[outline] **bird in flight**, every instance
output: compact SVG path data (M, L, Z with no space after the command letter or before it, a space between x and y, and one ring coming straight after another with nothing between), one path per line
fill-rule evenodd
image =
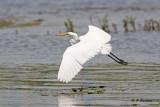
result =
M95 26L91 25L89 25L89 29L87 33L86 34L79 37L77 34L78 33L70 32L55 34L58 36L63 36L67 35L72 36L72 40L71 38L69 42L70 42L71 46L66 49L63 55L62 61L59 69L58 76L58 80L64 82L68 83L69 82L74 78L76 74L78 74L83 67L84 64L89 60L99 54L107 55L115 61L120 64L127 65L128 63L114 55L112 51L112 47L110 43L108 42L112 39L111 38L110 34Z

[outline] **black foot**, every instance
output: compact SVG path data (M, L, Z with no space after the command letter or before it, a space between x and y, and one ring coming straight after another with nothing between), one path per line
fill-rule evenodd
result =
M111 52L110 53L108 56L118 63L124 65L128 65L128 62L126 62L123 60L119 58Z
M120 60L120 62L119 63L123 65L128 65L128 62L123 61L125 60Z

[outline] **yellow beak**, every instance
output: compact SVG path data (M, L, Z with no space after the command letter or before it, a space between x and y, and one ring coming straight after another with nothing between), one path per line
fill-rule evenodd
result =
M69 34L66 32L65 33L61 33L55 35L57 36L65 36Z

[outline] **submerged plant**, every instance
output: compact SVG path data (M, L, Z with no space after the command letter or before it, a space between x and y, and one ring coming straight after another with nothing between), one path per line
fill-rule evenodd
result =
M150 20L145 20L144 22L144 26L143 27L144 31L160 31L160 22L156 20L152 19L148 19Z
M112 23L113 32L116 33L118 33L117 25L114 23Z
M89 19L91 24L93 24L93 16L90 16Z
M149 22L150 21L146 20L144 22L143 30L145 31L149 31L150 30L149 26L150 28L149 23Z
M123 24L124 32L129 32L128 25L128 20L127 16L124 20L123 18Z
M127 16L123 19L123 23L124 31L127 32L132 31L136 31L136 27L135 20L136 22L136 17L131 16Z
M108 23L108 19L107 16L104 16L100 21L101 27L103 30L109 33L110 31Z
M155 20L153 20L153 23L154 31L160 31L160 25L159 21Z
M132 31L136 31L136 24L135 26L136 17L130 16L129 18L129 22L132 27Z
M69 19L67 19L64 23L64 24L66 28L66 32L73 32L74 30L73 24L71 20Z
M160 21L157 21L157 31L160 31Z

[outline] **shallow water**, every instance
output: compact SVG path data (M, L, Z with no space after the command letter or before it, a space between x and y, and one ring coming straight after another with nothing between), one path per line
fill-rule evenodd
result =
M1 0L2 6L0 10L0 17L5 18L15 18L18 22L22 22L27 20L42 19L44 20L40 26L22 27L16 27L6 28L0 29L0 64L10 64L41 63L47 63L59 65L61 60L61 57L64 51L69 45L68 40L70 39L69 37L63 38L54 36L56 33L65 31L64 22L67 18L71 18L74 24L75 30L79 35L85 34L88 30L88 25L91 24L98 26L100 26L99 18L100 19L106 15L107 15L109 22L110 28L112 23L116 23L118 28L118 34L111 33L112 37L111 43L113 47L113 52L117 55L126 60L130 62L149 63L160 63L159 55L160 49L160 32L146 32L140 31L125 33L123 31L123 25L122 21L124 17L129 16L135 16L136 20L137 30L138 28L138 24L143 24L145 19L151 19L159 20L160 13L159 8L153 9L157 3L158 7L160 3L158 0L149 1L143 0L141 2L137 0L132 1L124 0L118 0L114 1L110 0L107 2L103 0L96 2L96 0L88 0L84 2L80 0L74 2L71 0L66 2L65 0L59 1L49 1L51 0L44 1L40 0L36 1L24 0L16 0L15 3L8 1ZM89 65L96 65L105 63L112 62L112 61L104 56L98 56L89 62ZM136 7L146 6L145 4L150 3L149 8L147 4L147 8L148 9L139 9L137 10L124 8L120 10L118 6L125 7L118 4L124 2L125 6L138 6ZM115 5L109 8L106 6L113 4ZM80 7L82 6L89 7L87 8ZM69 9L65 9L68 5ZM78 9L76 8L79 3ZM89 5L91 3L94 5ZM112 9L114 8L119 10Z
M42 0L13 0L0 0L0 18L15 18L19 24L21 22L31 21L35 19L43 19L42 24L38 26L22 27L8 27L0 29L0 106L5 107L63 107L136 107L160 107L160 36L160 32L145 32L141 29L139 29L135 32L124 33L122 21L125 16L136 16L136 25L143 24L145 19L151 19L159 20L160 13L159 9L160 1L158 0L97 0ZM69 45L68 41L69 37L64 38L56 37L56 33L65 31L64 22L67 18L72 19L76 32L81 35L87 32L87 26L90 24L100 26L99 18L100 19L106 15L108 17L110 27L112 23L116 23L118 28L118 34L111 33L112 37L111 43L113 47L113 53L125 60L129 62L129 66L122 66L114 63L112 60L105 56L98 56L94 58L86 64L84 69L76 77L72 82L65 84L58 82L57 79L58 68L64 51ZM72 89L82 87L87 88L93 86L104 86L105 91L101 93L73 93Z
M34 28L20 28L4 29L0 30L0 63L3 64L15 64L36 63L48 63L52 64L59 65L62 57L63 53L68 46L70 46L69 42L68 42L70 38L69 37L63 38L54 36L55 34L51 27L42 27L36 28L38 27ZM149 62L156 63L160 63L160 58L159 60L160 54L159 55L160 49L160 33L158 32L138 32L132 33L124 33L112 34L112 39L110 43L112 44L113 49L113 53L114 53L121 58L130 62L151 63ZM113 62L112 60L105 56L99 55L91 60L88 64L89 65L95 65ZM20 34L15 33L17 29L18 29L19 33ZM50 33L48 34L46 33L49 29ZM87 26L86 29L88 29Z
M100 66L85 67L82 72L79 73L73 81L67 84L64 84L57 81L57 77L58 67L53 65L42 64L12 65L1 65L0 68L0 105L4 107L45 107L43 106L50 107L88 107L92 106L97 107L129 107L133 106L144 107L159 107L160 105L160 64L155 64L132 63L127 66L123 66L115 64L100 65ZM91 86L105 86L105 91L99 94L75 93L72 92L72 88L84 87L88 87Z

